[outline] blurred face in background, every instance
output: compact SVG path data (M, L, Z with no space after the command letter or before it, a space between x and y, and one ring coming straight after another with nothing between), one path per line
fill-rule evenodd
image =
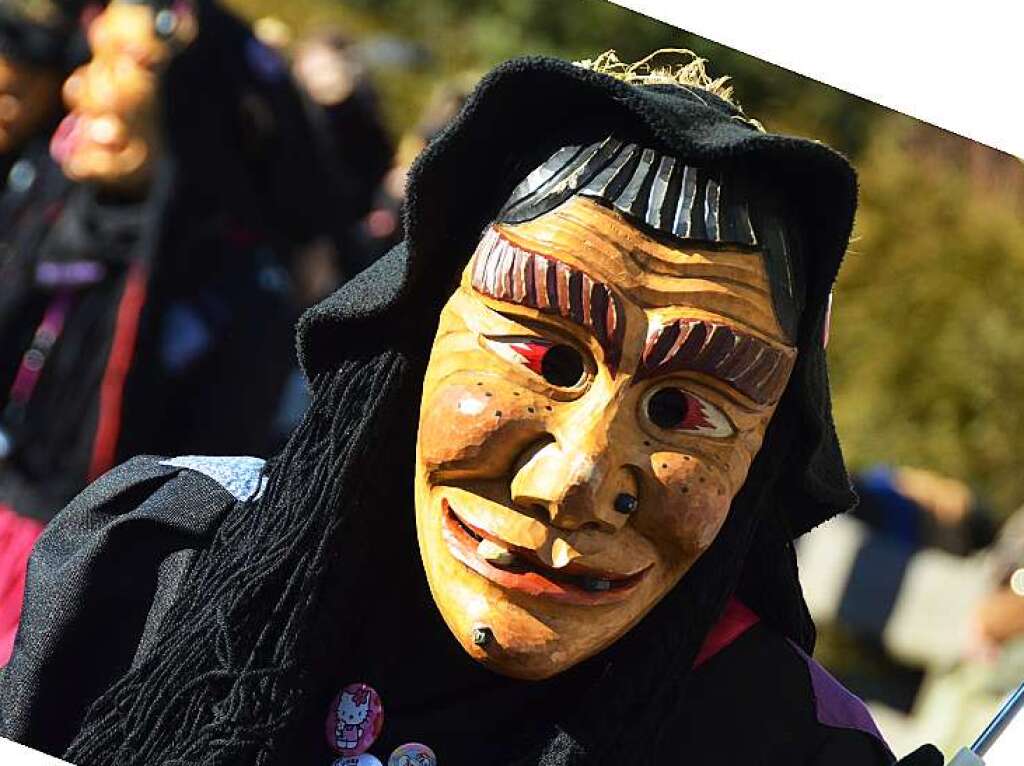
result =
M357 86L363 74L361 65L346 48L343 40L325 37L312 39L301 44L296 52L293 67L293 75L316 103L326 107L339 105L349 98Z
M32 66L0 55L0 155L17 150L37 131L41 129L45 123L60 105L60 73L51 69Z
M999 588L985 597L977 607L974 617L982 637L989 645L1000 647L1008 642L1024 637L1024 570L1019 570L1011 584Z
M159 78L180 39L191 34L194 23L189 19L177 19L170 34L163 36L157 33L157 19L152 8L142 5L113 3L96 18L89 31L92 60L73 73L64 85L64 96L69 112L53 139L52 152L68 177L76 181L90 182L118 191L135 192L144 190L150 182L155 160L161 151L159 95Z

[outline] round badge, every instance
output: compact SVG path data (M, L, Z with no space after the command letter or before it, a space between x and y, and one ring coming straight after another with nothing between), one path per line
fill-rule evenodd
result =
M359 756L371 746L380 733L383 723L383 713L380 697L372 687L362 683L346 685L333 700L326 720L325 732L329 746L341 756Z
M383 766L380 760L367 752L358 756L347 756L339 758L332 762L331 766Z
M419 743L408 743L398 747L389 757L388 766L437 766L437 759L433 751L428 747Z

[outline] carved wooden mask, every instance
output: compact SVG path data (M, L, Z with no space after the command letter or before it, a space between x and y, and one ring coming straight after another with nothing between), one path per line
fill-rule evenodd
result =
M55 113L60 102L60 88L61 76L59 70L29 65L0 55L0 156L18 150L35 133L44 127L44 123Z
M164 11L158 16L148 4L113 2L94 20L88 32L93 58L69 77L64 86L64 97L69 113L55 135L52 145L53 154L71 180L92 182L117 191L132 193L144 191L151 179L155 160L161 151L159 101L159 76L177 47L190 42L195 33L195 19L185 11Z
M416 507L420 549L433 596L452 633L470 655L500 673L529 680L552 676L604 649L630 630L680 579L715 538L745 477L792 369L796 353L777 321L763 257L753 248L671 242L610 206L576 194L529 221L491 226L484 235L442 313L424 384L417 446Z

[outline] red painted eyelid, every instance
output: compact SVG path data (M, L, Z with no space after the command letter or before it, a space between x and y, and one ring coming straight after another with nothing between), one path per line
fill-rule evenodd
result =
M679 389L686 398L689 405L686 414L681 423L673 427L673 430L690 430L695 428L704 427L713 428L716 426L708 419L704 409L705 405L714 407L714 405L703 400L690 392Z
M646 403L656 392L669 388L673 388L681 392L690 400L694 400L704 406L710 407L723 418L731 431L728 436L724 435L713 437L722 439L729 438L735 435L739 431L733 420L723 408L715 404L700 394L692 392L679 382L674 384L662 385L649 389L648 393L641 398L642 406L646 411ZM692 429L702 424L691 421L688 428L684 428L676 426L667 428L658 426L659 431L683 434L702 434ZM705 426L714 428L716 424L704 415ZM686 419L690 418L689 411Z
M565 345L575 348L573 344L531 336L527 337L487 336L489 341L506 344L522 358L525 366L537 375L543 376L543 356L551 349L558 346ZM702 397L679 386L671 386L682 393L693 406L689 407L686 415L681 423L666 430L670 430L684 433L691 432L698 428L715 428L716 424L707 415L704 408L709 407L722 416L735 433L735 427L728 415L715 405Z
M530 341L519 341L509 343L510 347L524 358L526 366L532 371L539 375L542 375L542 369L543 359L547 352L557 344L541 340L532 340Z

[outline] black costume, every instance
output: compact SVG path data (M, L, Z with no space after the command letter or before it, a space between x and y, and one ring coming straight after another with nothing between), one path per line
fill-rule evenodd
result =
M285 212L272 215L260 191L273 185L250 112L252 99L265 93L270 104L287 97L290 79L276 80L252 53L260 47L241 20L205 2L199 6L200 37L172 62L160 81L166 149L144 200L127 202L91 185L71 186L49 159L41 157L32 189L4 196L12 203L1 235L11 252L4 265L4 289L0 297L0 421L6 448L0 462L0 503L7 521L28 517L44 524L91 480L130 456L147 452L261 453L267 448L273 411L293 356L290 328L294 321L287 274L278 260L272 228ZM20 591L1 588L3 601L20 601ZM8 564L14 569L25 566L12 549Z
M503 65L485 79L454 124L424 152L411 173L404 243L302 318L299 331L300 356L314 388L311 409L284 451L270 461L141 458L115 470L74 500L41 540L30 566L26 612L13 659L0 681L2 734L80 763L327 764L322 720L337 687L360 679L378 688L387 719L379 751L413 738L432 746L442 764L648 764L653 763L890 764L893 760L860 705L806 658L815 637L797 582L791 538L854 503L832 424L821 336L829 291L849 236L855 202L855 177L844 160L820 144L758 132L731 106L706 92L677 86L634 86L550 59L521 59ZM804 257L792 264L802 286L797 365L759 453L715 543L644 620L605 652L548 681L528 683L497 676L471 661L446 632L428 593L415 547L411 475L420 388L439 310L480 235L522 178L560 147L595 141L610 133L682 157L696 166L729 165L774 188L804 236ZM736 596L760 618L722 641L720 617L733 614ZM920 763L939 763L937 752L923 751ZM707 657L709 635L716 638L718 652Z

